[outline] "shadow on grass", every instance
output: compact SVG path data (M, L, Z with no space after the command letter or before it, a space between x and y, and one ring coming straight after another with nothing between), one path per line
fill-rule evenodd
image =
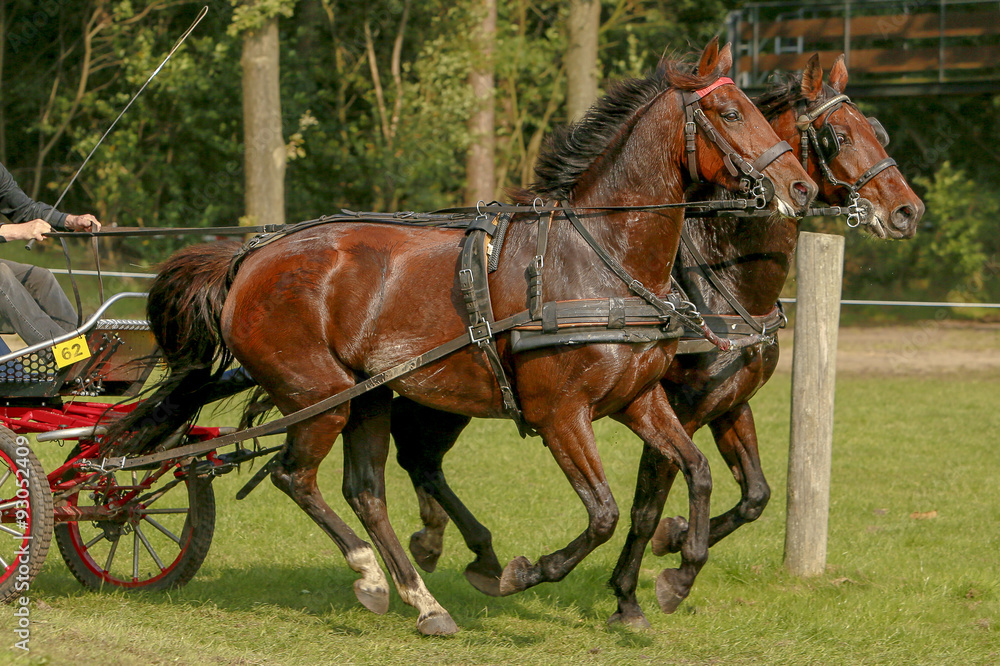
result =
M49 562L31 589L40 597L61 604L74 598L92 595L106 595L139 603L189 609L193 612L207 604L222 611L255 614L262 610L292 619L296 616L312 616L333 632L348 635L362 635L372 630L345 617L364 617L368 614L356 599L352 586L357 576L341 562L333 561L328 565L268 566L255 561L243 567L205 565L195 578L184 588L167 592L128 592L120 590L88 591L78 584L59 561ZM559 584L542 585L514 596L502 598L489 597L474 589L459 571L440 570L433 573L421 573L427 587L450 613L461 628L466 642L495 643L499 625L501 638L513 647L528 647L543 640L541 636L517 632L516 623L552 625L554 630L601 627L616 637L619 644L626 647L642 647L652 644L652 638L621 625L605 625L615 608L615 600L605 582L610 572L601 565L588 566L584 563ZM403 603L393 586L389 612L380 622L416 624L417 611ZM652 584L650 580L639 590L649 601L648 613L659 613L651 592Z

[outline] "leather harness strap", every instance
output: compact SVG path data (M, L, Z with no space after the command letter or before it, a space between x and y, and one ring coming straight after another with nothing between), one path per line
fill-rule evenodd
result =
M469 320L470 339L484 352L500 388L504 412L516 423L522 437L533 434L525 422L496 347L495 336L491 326L495 321L490 297L487 273L487 244L498 226L499 216L495 216L490 220L484 216L476 219L467 231L460 251L459 274L459 283Z
M766 332L764 327L745 308L724 282L720 279L718 275L709 265L707 260L695 244L687 227L683 226L681 232L681 239L684 246L694 258L699 270L739 315L746 322L757 332L762 334Z

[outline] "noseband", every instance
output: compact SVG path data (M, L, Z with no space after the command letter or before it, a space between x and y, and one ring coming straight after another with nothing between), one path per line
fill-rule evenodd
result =
M774 195L774 184L761 172L785 152L792 152L792 147L785 141L780 141L765 151L752 162L741 156L718 131L698 105L699 101L720 86L734 84L731 78L721 77L713 83L696 91L680 93L685 115L685 149L690 177L695 183L702 180L699 173L696 151L696 135L699 128L704 133L708 141L718 147L724 156L723 161L730 175L739 180L741 192L749 192L758 209L764 208Z
M828 182L848 190L848 226L853 228L863 224L870 224L868 217L873 209L871 202L860 197L859 190L881 172L897 164L893 158L889 157L884 158L869 168L852 184L840 180L833 175L829 163L839 155L840 149L839 139L834 129L829 122L830 115L844 103L853 104L847 95L840 94L824 102L810 111L803 111L795 121L800 133L800 160L804 167L808 168L809 145L813 146L819 168ZM867 118L880 144L884 147L889 144L889 135L876 118ZM820 116L825 116L818 131L814 123Z

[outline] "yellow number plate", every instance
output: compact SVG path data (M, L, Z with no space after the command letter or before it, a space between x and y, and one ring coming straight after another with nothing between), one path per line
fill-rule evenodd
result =
M62 368L84 359L89 358L91 354L85 337L82 335L77 337L53 346L53 352L56 363L58 367Z

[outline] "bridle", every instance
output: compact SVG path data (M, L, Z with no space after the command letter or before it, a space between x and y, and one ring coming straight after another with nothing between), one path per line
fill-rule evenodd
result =
M820 170L827 181L834 185L848 190L847 205L848 226L853 228L863 224L870 224L869 217L874 208L870 201L859 196L859 190L881 172L897 164L893 158L886 157L871 166L852 184L836 178L830 167L830 162L838 156L840 151L839 139L829 120L833 112L843 104L853 104L847 95L840 94L824 102L812 110L803 110L796 119L796 125L800 132L800 160L804 167L808 168L809 147L813 147ZM866 117L883 149L889 142L889 135L879 121L873 117ZM815 121L822 116L823 121L819 129L815 128Z
M792 152L792 147L785 141L780 141L766 150L752 162L740 155L718 131L698 105L700 100L719 87L726 85L735 85L731 78L721 77L713 83L703 88L693 91L680 93L686 121L684 126L685 142L685 150L690 177L695 182L702 182L698 167L696 143L697 130L701 130L708 141L718 147L724 156L723 161L730 175L739 180L740 192L749 193L757 209L763 209L774 195L773 182L762 173L769 165L786 152Z

